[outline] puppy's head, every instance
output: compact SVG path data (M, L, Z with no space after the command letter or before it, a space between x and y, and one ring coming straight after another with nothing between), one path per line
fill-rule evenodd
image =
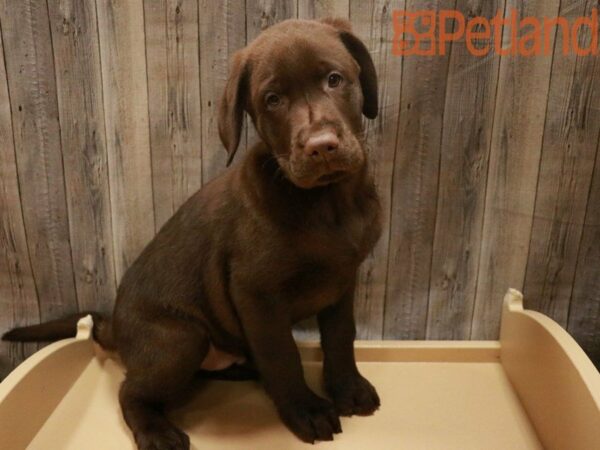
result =
M231 162L239 144L244 111L249 113L260 137L269 147L286 177L299 188L311 188L336 182L361 169L365 162L365 153L360 141L363 114L370 119L377 116L377 80L374 65L364 44L351 32L349 22L331 19L319 22L314 21L289 20L269 28L247 47L235 54L222 102L219 117L219 134L229 156L227 164Z

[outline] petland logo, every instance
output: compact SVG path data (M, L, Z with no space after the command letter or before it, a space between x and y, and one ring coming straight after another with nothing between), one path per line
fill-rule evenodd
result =
M468 51L473 55L482 57L488 55L492 51L499 55L526 56L549 55L553 52L551 41L554 34L562 33L562 51L565 55L572 53L580 56L599 55L598 32L599 28L598 9L593 8L589 17L579 17L570 23L565 17L548 18L526 17L520 19L517 10L513 9L506 18L500 10L491 20L485 17L473 17L467 21L461 12L454 10L443 10L439 11L427 10L417 11L393 10L394 37L392 51L394 55L421 55L425 56L446 55L447 43L464 39ZM589 42L581 42L578 37L585 27L589 28ZM503 45L503 32L506 36L509 31L509 45Z

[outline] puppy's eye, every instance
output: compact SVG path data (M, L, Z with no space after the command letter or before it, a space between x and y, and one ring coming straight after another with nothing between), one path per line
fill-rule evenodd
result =
M277 107L279 106L281 102L281 98L276 94L272 92L270 92L265 95L265 102L267 106L267 107L272 109Z
M334 88L339 86L342 83L343 79L342 75L339 73L334 71L329 74L328 79L328 85L330 88Z

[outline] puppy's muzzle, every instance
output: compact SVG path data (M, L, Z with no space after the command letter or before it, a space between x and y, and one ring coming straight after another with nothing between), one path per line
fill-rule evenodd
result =
M311 132L300 133L294 141L289 161L282 164L285 171L292 182L301 187L309 188L338 182L347 176L357 171L364 163L364 156L359 142L352 136L335 127L328 126Z

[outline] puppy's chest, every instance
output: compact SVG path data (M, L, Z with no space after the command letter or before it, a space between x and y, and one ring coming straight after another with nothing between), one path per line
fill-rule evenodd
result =
M374 208L365 211L357 208L345 211L341 214L329 214L319 217L300 234L300 239L303 243L302 248L309 254L321 259L331 261L334 265L339 263L350 264L360 264L372 249L380 235L379 210Z
M351 266L334 266L321 261L311 261L299 262L295 270L290 274L282 285L281 293L284 300L289 303L293 322L298 321L311 316L337 301L352 284L354 278L357 265Z
M317 228L311 232L301 237L295 246L297 250L294 258L297 262L287 278L283 286L286 297L291 304L294 320L300 320L315 314L339 299L352 284L359 266L373 246L379 234L379 228L375 217L365 220L364 216L358 214L354 217L347 217L343 223L338 223L333 226Z

